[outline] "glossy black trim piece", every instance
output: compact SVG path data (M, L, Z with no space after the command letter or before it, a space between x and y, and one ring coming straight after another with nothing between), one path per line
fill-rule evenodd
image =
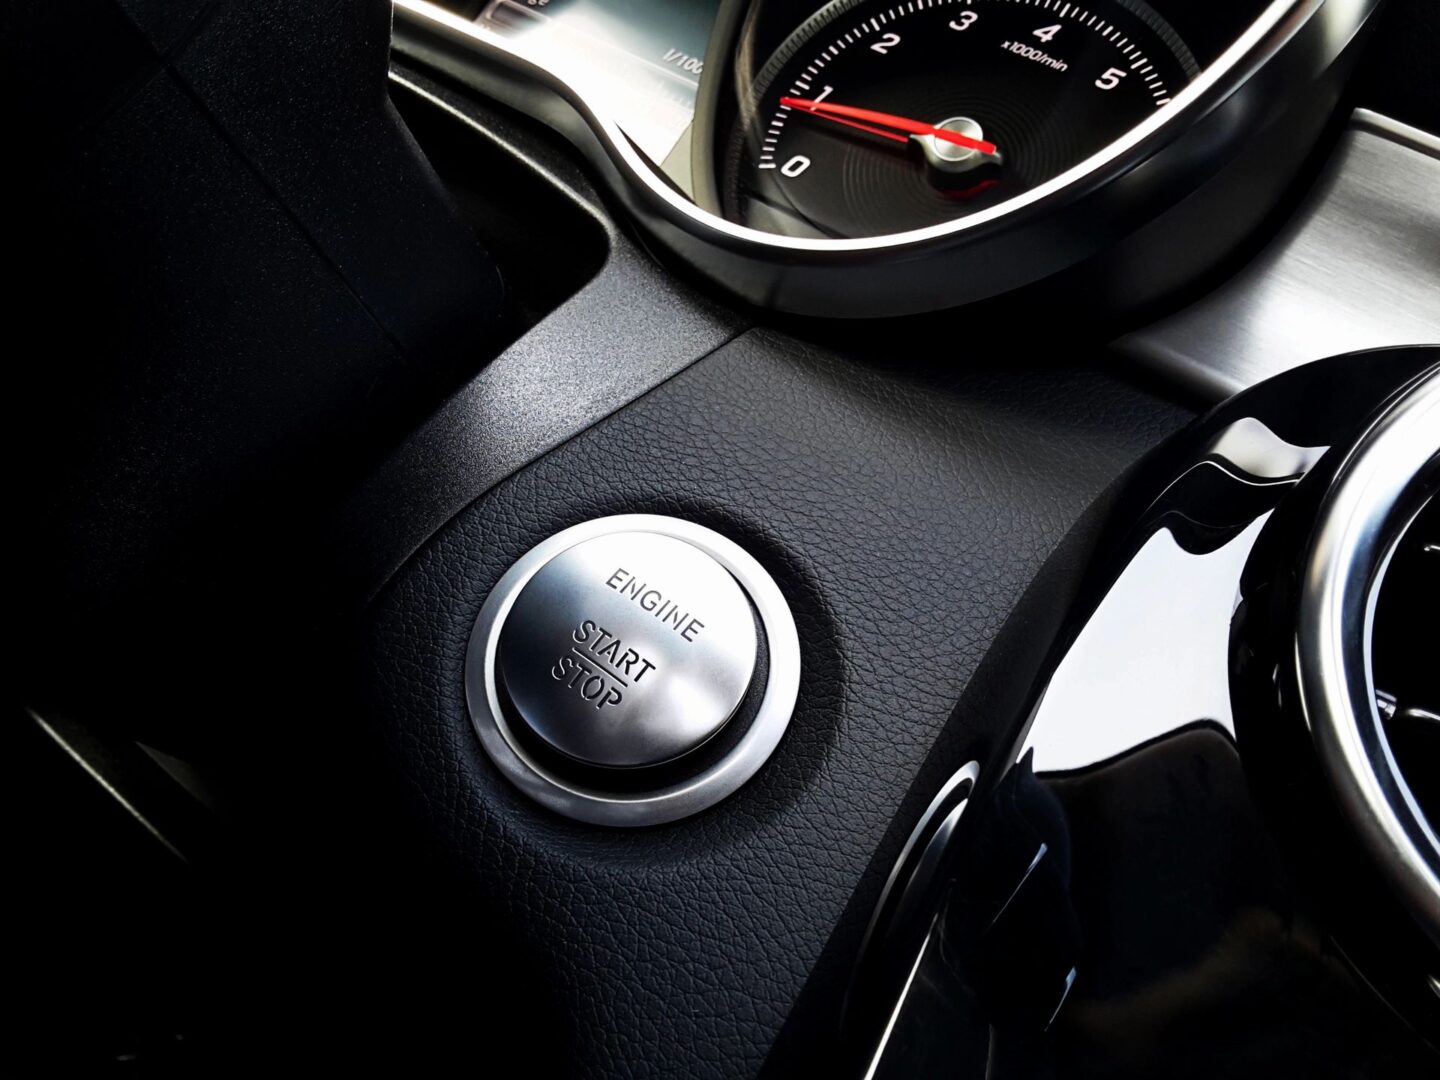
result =
M866 1074L901 1075L934 1058L937 1040L959 1058L975 1053L973 1018L987 1031L986 1072L993 1076L1273 1075L1291 1069L1318 1076L1430 1076L1440 1064L1440 1003L1429 990L1440 956L1373 871L1328 792L1294 689L1293 586L1318 505L1346 451L1393 394L1440 357L1440 349L1413 348L1334 358L1281 375L1224 404L1154 454L1127 483L1029 700L998 749L979 758L979 784L932 877L949 885L890 939L929 942L904 995L905 1016L888 1016L877 1001L846 1014L845 1029ZM1042 846L1051 868L1018 914L995 903ZM863 981L906 957L877 958L874 936L857 965L851 1003L867 1002ZM888 1062L866 1058L880 1023L933 1036L889 1040ZM971 1028L956 1027L955 1002L963 999Z

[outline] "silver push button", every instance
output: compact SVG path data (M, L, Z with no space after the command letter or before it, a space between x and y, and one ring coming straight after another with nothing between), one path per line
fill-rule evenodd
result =
M718 733L736 713L754 677L758 640L752 608L738 582L714 557L685 540L655 532L623 531L588 538L558 553L535 572L519 592L500 629L496 661L499 680L517 719L557 752L589 765L626 768L659 764L689 753Z

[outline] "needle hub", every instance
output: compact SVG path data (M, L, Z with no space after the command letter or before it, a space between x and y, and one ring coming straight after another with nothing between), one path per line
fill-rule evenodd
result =
M921 147L928 166L942 173L951 174L967 173L981 166L1001 164L1001 156L998 149L988 153L978 148L943 139L936 133L949 132L962 135L978 143L985 142L982 126L970 117L959 116L947 119L935 125L935 133L911 135L911 139Z

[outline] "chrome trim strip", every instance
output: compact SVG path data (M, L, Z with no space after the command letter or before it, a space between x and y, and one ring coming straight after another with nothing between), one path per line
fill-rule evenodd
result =
M92 761L91 757L77 748L73 739L67 737L35 710L26 709L29 719L68 757L129 815L139 826L172 855L184 862L189 862L184 853L107 775L103 769Z
M500 578L483 605L472 630L465 663L465 690L470 719L484 750L506 778L537 803L573 819L599 825L633 827L658 824L689 816L718 803L748 781L770 757L788 726L798 695L801 662L797 629L787 601L767 571L738 544L699 524L659 515L633 514L593 519L557 533L528 551ZM736 578L751 600L761 620L769 649L769 675L757 713L743 736L725 756L693 778L654 791L620 794L581 786L555 775L529 754L510 732L500 703L495 670L499 632L522 587L549 560L577 543L602 535L626 531L656 533L684 540L712 556Z
M191 765L132 740L90 726L61 712L44 712L24 706L21 717L34 724L41 737L52 743L167 852L194 867L216 865L227 848L213 796Z
M1422 483L1440 466L1440 368L1439 364L1418 377L1372 425L1343 462L1323 502L1305 561L1299 595L1295 656L1302 709L1309 724L1323 771L1365 848L1425 932L1440 945L1440 838L1417 804L1391 754L1376 699L1369 659L1375 604L1384 570L1402 531L1399 521Z
M1385 115L1365 108L1356 108L1351 117L1351 126L1377 134L1408 148L1440 160L1440 136Z
M933 892L945 869L945 857L979 778L979 763L972 760L953 773L930 802L911 831L886 880L863 935L843 1008L843 1028L857 1048L865 1049L878 1017L887 1018L877 1033L869 1058L871 1075L878 1068L925 952L924 942L928 941L940 916L940 908L921 906L944 899ZM923 919L927 920L916 959L891 1001L886 981L894 979L896 951L910 941L905 929Z
M938 912L933 919L913 963L864 1075L864 1080L873 1080L881 1064L894 1028L900 1017L914 981L934 937L935 929L940 917Z
M934 796L909 835L888 876L873 910L858 952L863 956L869 949L882 916L886 911L903 872L912 872L915 868L914 853L922 838L928 843L936 835L949 835L968 802L969 796L979 778L979 763L971 760L954 773ZM966 787L951 808L951 797L962 784ZM947 811L938 829L933 827L943 810Z

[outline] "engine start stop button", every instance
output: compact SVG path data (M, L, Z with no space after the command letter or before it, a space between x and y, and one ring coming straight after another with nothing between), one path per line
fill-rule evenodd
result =
M583 521L543 540L520 557L494 584L475 618L465 658L465 702L480 745L502 776L534 802L577 821L613 827L651 826L705 811L735 793L762 768L781 743L798 698L801 664L797 627L784 595L763 565L736 542L698 523L654 514L626 514Z
M693 751L718 733L736 713L755 675L758 639L752 607L738 582L714 557L683 539L651 532L625 531L588 538L553 556L532 575L516 597L499 633L496 663L500 683L517 719L554 750L588 765L633 769L667 762Z

